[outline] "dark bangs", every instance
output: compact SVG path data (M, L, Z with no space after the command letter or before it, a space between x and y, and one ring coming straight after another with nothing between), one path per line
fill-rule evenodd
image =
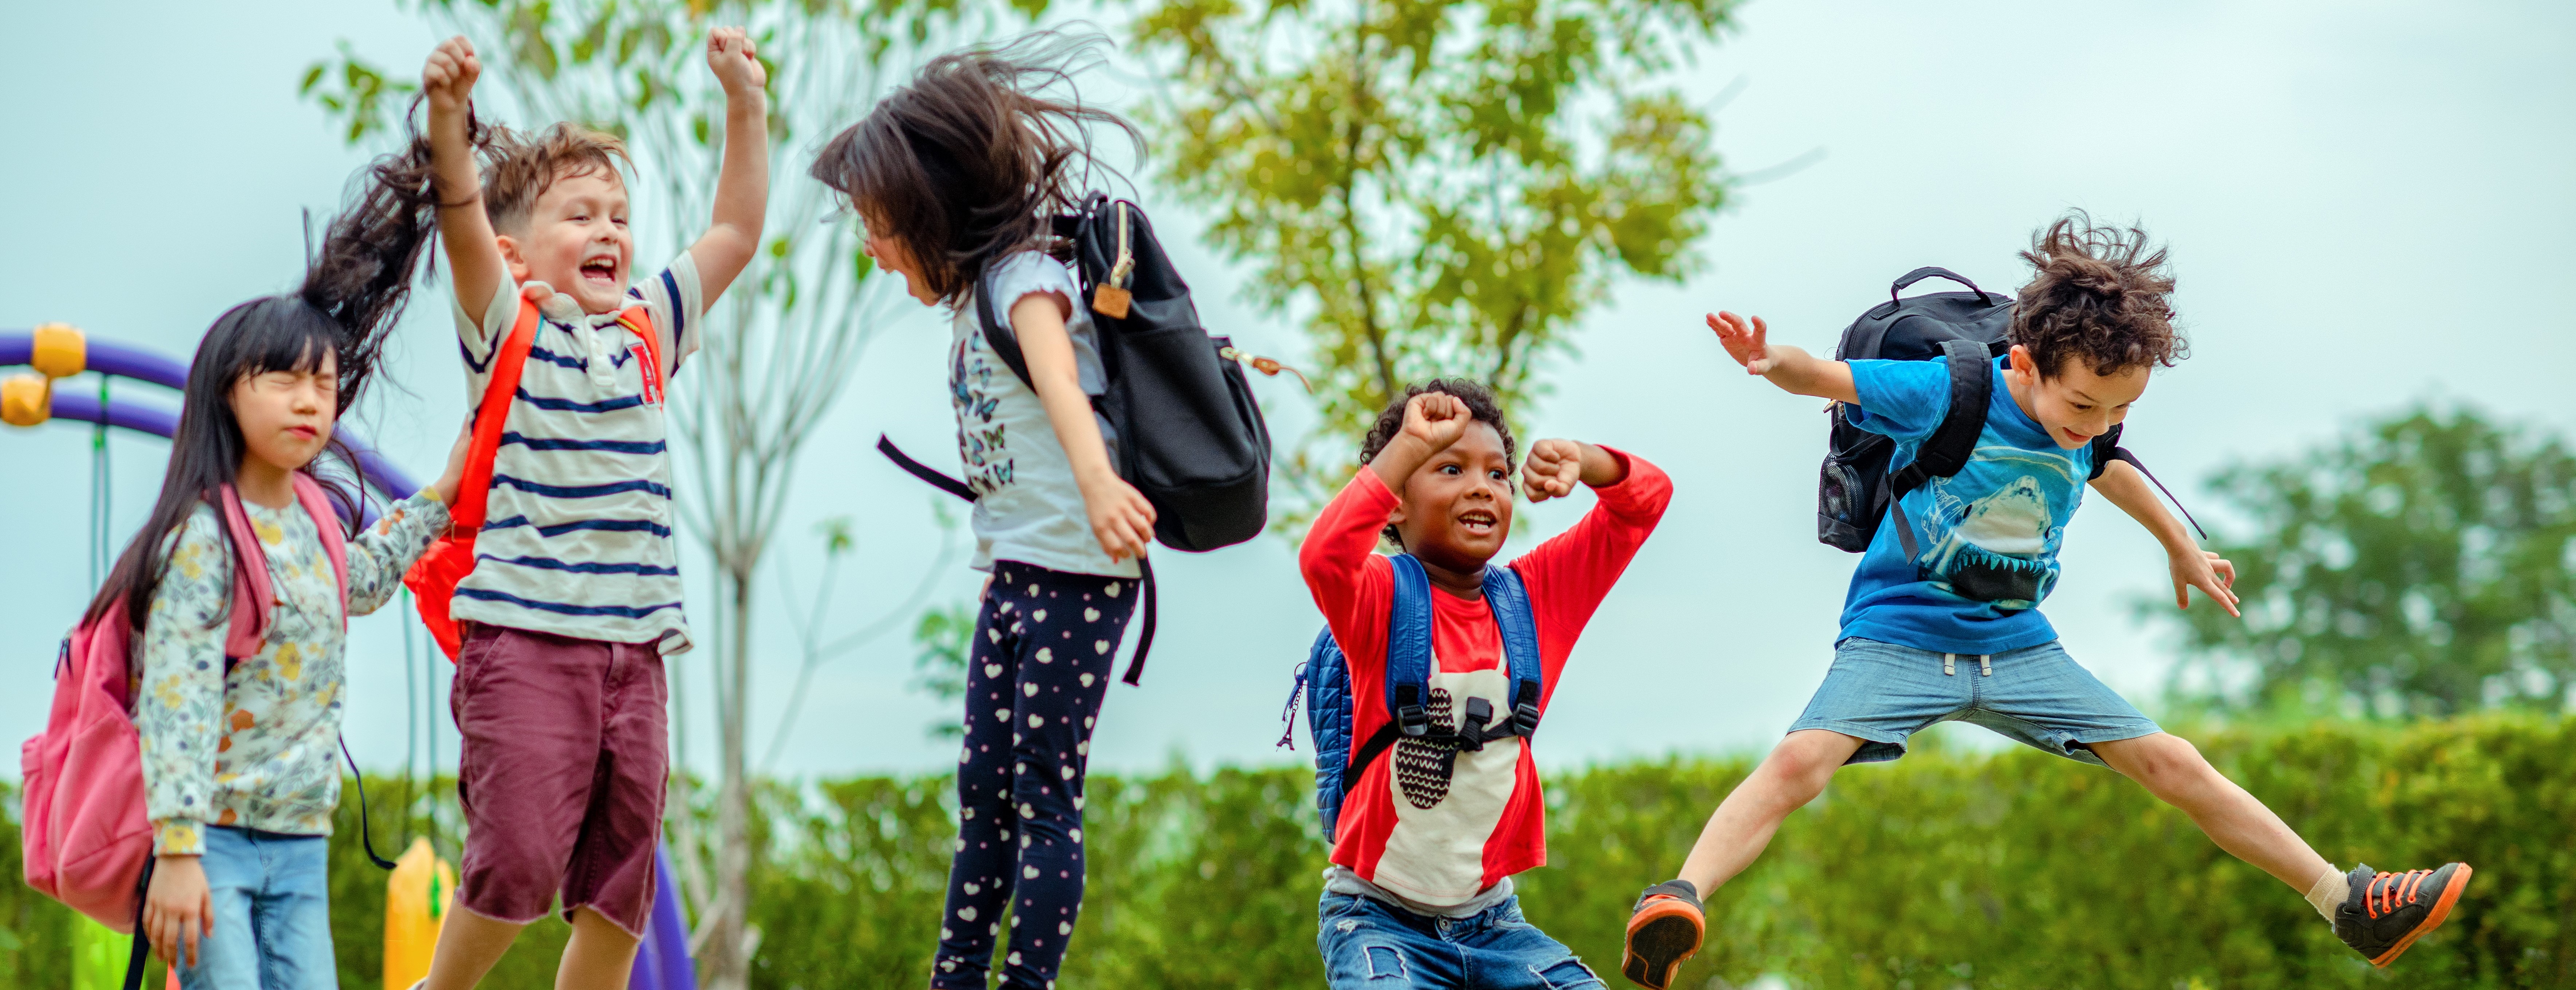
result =
M320 370L327 355L335 355L344 345L345 333L335 321L296 296L272 296L242 304L220 316L208 333L209 339L224 338L230 346L200 349L196 367L191 369L191 382L201 377L226 392L242 379L274 371L313 372ZM355 391L340 383L338 413L345 413Z

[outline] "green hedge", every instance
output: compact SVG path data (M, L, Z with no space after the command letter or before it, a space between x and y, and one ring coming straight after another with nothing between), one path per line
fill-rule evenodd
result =
M1797 987L1866 990L2399 987L2576 989L2576 800L2576 721L2481 717L2395 728L2344 724L2206 735L2203 749L2337 861L2400 869L2464 857L2480 872L2449 926L2379 973L2340 946L2297 894L2218 851L2184 818L2110 772L2022 749L1986 756L1923 747L1903 762L1846 771L1823 799L1791 820L1763 860L1711 900L1712 939L1680 985L1725 988L1777 972ZM1309 773L1281 768L1095 779L1089 793L1090 895L1061 985L1070 988L1272 988L1320 985L1313 912L1323 851L1307 805ZM762 789L756 879L757 985L779 990L917 985L928 971L952 834L946 778L858 778ZM1614 964L1629 902L1643 885L1668 876L1709 811L1749 767L1743 760L1675 759L1552 775L1548 782L1551 864L1519 880L1529 917L1604 969ZM332 880L344 988L377 987L384 881L358 851L354 798L345 803ZM16 885L0 896L0 986L62 986L64 912ZM548 986L565 927L553 921L533 927L487 986ZM370 780L382 848L401 836L400 782ZM15 826L0 820L1 856L16 856ZM413 811L447 806L417 794ZM450 817L439 844L454 857Z

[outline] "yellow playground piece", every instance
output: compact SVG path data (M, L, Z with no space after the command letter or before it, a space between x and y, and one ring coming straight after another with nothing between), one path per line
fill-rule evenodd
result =
M14 426L29 427L41 425L50 418L50 401L51 379L32 373L13 375L0 382L0 421Z
M427 838L417 837L399 858L388 880L383 986L390 988L408 987L426 976L438 936L457 884L452 866L436 856Z
M17 375L0 382L0 422L18 426L39 426L50 418L52 380L81 373L85 369L86 353L85 337L79 329L63 322L37 325L31 333L32 348L28 363L38 373Z

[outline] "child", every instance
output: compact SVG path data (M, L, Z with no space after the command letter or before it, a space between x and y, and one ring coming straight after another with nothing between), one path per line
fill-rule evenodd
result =
M903 278L913 298L950 309L949 386L968 483L976 493L974 567L990 573L978 616L965 696L966 732L958 779L961 819L931 986L983 989L1006 907L1012 915L1003 986L1051 988L1078 915L1084 884L1082 801L1088 747L1115 653L1136 602L1138 563L1153 535L1154 508L1113 467L1090 401L1105 384L1095 328L1071 270L1042 250L1049 215L1071 209L1081 192L1068 165L1091 161L1077 134L1089 122L1134 130L1110 114L1033 95L1067 74L1058 66L1070 50L1042 35L1012 48L944 54L822 149L811 173L843 196L866 225L868 255ZM992 306L1007 316L1030 375L1025 383L1005 364L979 326L977 283L990 282Z
M1574 955L1521 917L1511 875L1546 863L1543 796L1526 736L1457 744L1458 729L1489 729L1512 719L1516 707L1494 614L1483 595L1484 572L1507 538L1513 513L1513 438L1491 393L1471 381L1437 380L1410 389L1384 410L1361 448L1367 465L1316 518L1299 554L1306 581L1348 663L1350 698L1383 699L1396 571L1391 560L1373 552L1383 535L1417 561L1431 584L1433 656L1426 709L1435 725L1427 735L1402 739L1367 763L1343 802L1321 904L1320 944L1330 987L1358 990L1391 976L1402 986L1543 990L1603 985ZM1671 496L1670 480L1644 459L1587 443L1549 438L1534 444L1522 475L1532 501L1570 495L1577 480L1595 490L1599 502L1579 523L1509 564L1526 589L1543 676L1537 704L1542 715L1558 674L1583 627L1659 520ZM1354 701L1351 730L1355 750L1391 718L1384 704ZM1488 705L1494 717L1484 725L1466 726L1462 714Z
M716 28L707 39L707 63L727 94L725 144L710 228L666 267L630 287L633 244L616 138L562 123L522 140L505 132L486 138L490 160L479 177L468 101L481 66L463 37L440 44L422 71L440 199L439 223L454 281L456 321L470 389L479 395L528 294L547 298L498 449L473 571L458 583L451 611L463 633L452 705L463 743L459 787L468 829L455 911L444 924L425 985L436 990L463 990L479 981L524 925L546 914L558 896L572 928L557 987L622 987L652 903L667 761L663 658L691 647L676 566L662 383L699 346L701 315L752 260L764 221L767 173L765 72L741 29Z
M445 526L461 472L461 444L433 487L393 506L377 528L348 538L342 573L325 545L346 531L325 494L355 515L358 499L316 476L311 465L370 378L382 333L398 315L427 239L426 200L407 202L405 190L419 190L426 165L394 157L375 166L378 183L366 201L336 220L299 293L247 302L224 313L207 332L192 361L162 489L147 522L127 546L88 610L94 623L119 601L141 627L136 723L155 856L141 929L188 990L304 990L337 986L328 907L327 842L339 798L345 616L372 612L396 591L406 570ZM235 639L236 586L250 584L252 569L266 578L274 600L254 641ZM228 528L257 544L237 548Z
M2050 226L2024 254L2036 276L2020 290L1984 429L1964 470L1910 491L1895 509L1922 534L1923 557L1909 560L1892 525L1881 526L1852 579L1832 667L1807 709L1772 753L1714 812L1676 879L1647 889L1630 920L1623 970L1631 981L1660 990L1702 942L1701 898L1749 865L1788 814L1817 797L1840 765L1897 759L1908 735L1938 721L1966 720L2041 749L2118 771L2189 815L2220 847L2302 892L2345 942L2382 967L2443 920L2472 873L2464 863L2398 874L2335 870L2258 800L2214 770L2190 743L2168 734L2070 658L2036 605L2056 583L2058 544L2086 483L2156 535L2167 549L2178 607L2195 587L2235 614L2232 564L2198 548L2130 463L2093 464L2091 441L2123 421L2157 366L2171 366L2186 353L2165 300L2175 285L2141 230L2097 227L2079 213ZM1949 373L1942 361L1828 361L1767 340L1767 325L1729 313L1708 317L1730 357L1786 391L1849 404L1849 422L1897 441L1891 465L1904 466L1943 418L1950 400Z

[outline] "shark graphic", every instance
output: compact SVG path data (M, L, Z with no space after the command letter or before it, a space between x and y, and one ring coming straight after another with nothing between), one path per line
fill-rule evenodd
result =
M2060 534L2051 514L2048 497L2037 477L2023 475L1971 503L1962 504L1953 498L1936 499L1934 527L1945 531L1918 563L1930 579L1949 584L1953 592L1970 599L1988 601L2008 610L2034 608L2054 583L2055 569L2047 553Z

